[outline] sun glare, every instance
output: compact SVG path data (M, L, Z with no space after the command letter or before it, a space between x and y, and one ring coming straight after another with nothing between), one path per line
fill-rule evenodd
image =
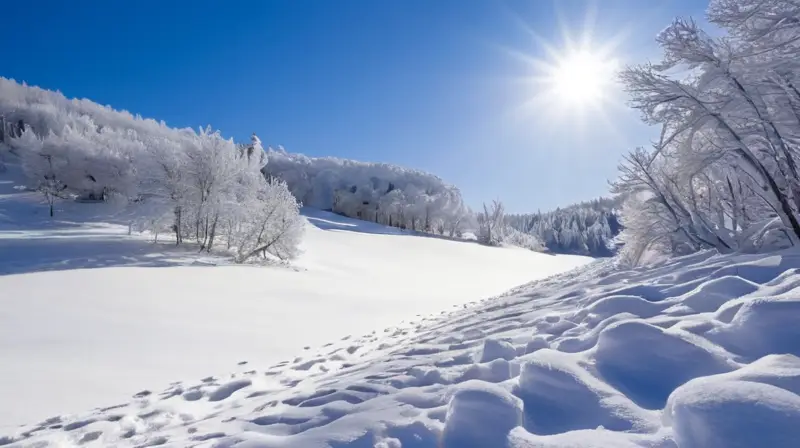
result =
M588 51L582 50L566 54L556 62L549 70L548 88L557 100L561 100L573 106L587 105L591 104L595 105L603 101L613 81L616 63L613 59L605 59L601 54L594 54Z
M555 129L567 124L577 131L582 131L585 125L606 127L613 130L614 124L611 117L615 115L614 109L624 108L624 101L617 79L617 74L621 64L618 53L631 28L627 26L619 27L613 35L600 36L595 29L597 24L596 7L587 9L583 23L569 25L559 16L560 40L556 42L545 39L519 17L518 23L532 39L533 46L526 51L502 48L508 55L523 63L524 72L507 85L519 102L513 107L511 117L523 121L532 119L553 123Z

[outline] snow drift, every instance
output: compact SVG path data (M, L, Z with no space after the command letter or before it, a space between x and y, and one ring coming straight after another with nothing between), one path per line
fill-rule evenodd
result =
M608 448L631 447L665 448L796 447L800 404L800 310L794 290L800 282L800 254L791 251L770 255L717 255L705 252L663 263L650 269L619 270L610 259L518 288L505 295L442 314L425 316L399 326L319 346L265 369L243 366L231 374L175 383L163 390L148 389L120 404L75 415L62 415L6 432L6 445L21 446L38 443L62 446L89 444L124 446L304 447L483 447Z

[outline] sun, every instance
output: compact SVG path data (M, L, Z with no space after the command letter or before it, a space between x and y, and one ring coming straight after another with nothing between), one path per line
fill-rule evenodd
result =
M581 50L571 50L558 59L548 67L545 79L546 88L556 101L563 101L565 106L571 107L591 105L596 106L602 103L610 92L617 68L616 60L606 56L599 52L594 52L582 48Z
M559 14L558 27L561 39L546 39L519 17L517 23L530 39L524 49L499 46L500 50L518 64L517 73L503 78L504 87L513 101L506 116L514 122L525 123L538 122L547 124L541 128L557 130L569 125L572 131L581 132L592 127L615 128L614 118L625 108L624 93L618 81L618 73L621 68L621 50L631 34L632 25L622 23L613 30L606 29L602 32L597 30L597 6L592 6L586 10L583 23L568 25Z
M604 113L618 92L617 85L618 60L615 56L611 44L593 46L590 39L583 38L581 45L576 45L571 39L562 47L544 46L546 58L534 60L530 76L534 87L533 96L537 102L559 112L563 115L575 116L598 115Z

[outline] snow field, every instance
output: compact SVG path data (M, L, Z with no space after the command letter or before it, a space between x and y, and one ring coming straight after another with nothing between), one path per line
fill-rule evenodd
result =
M609 260L518 288L503 296L366 335L331 343L265 369L251 369L246 365L229 375L177 383L160 393L148 391L111 408L100 409L73 416L60 416L12 431L4 439L10 446L105 446L308 447L458 448L471 447L607 448L632 447L667 448L793 447L797 445L800 414L800 300L796 295L800 257L795 251L765 256L696 254L651 268L620 271Z
M152 244L148 236L129 236L124 214L114 215L105 204L60 204L52 221L37 194L14 190L15 179L0 178L0 246L0 434L15 432L17 425L122 402L145 388L160 388L168 384L228 371L246 360L243 370L262 369L281 361L305 358L292 370L299 373L314 372L324 367L328 357L309 358L310 349L332 341L405 325L412 320L501 293L536 276L546 276L590 261L586 257L550 256L512 248L489 248L473 243L410 235L406 232L311 209L303 210L307 222L302 255L291 267L232 265L224 257L196 254L196 248L175 249L168 235L161 235L162 244ZM370 348L363 340L332 356L349 363Z

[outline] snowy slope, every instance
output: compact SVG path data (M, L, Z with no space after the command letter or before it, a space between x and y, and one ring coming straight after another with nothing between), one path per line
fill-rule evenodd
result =
M243 365L236 373L177 383L165 389L149 389L115 406L71 416L55 416L40 423L9 431L5 441L13 446L329 447L436 448L494 447L693 448L796 447L800 436L800 307L796 286L800 283L800 255L796 251L771 255L721 256L704 253L673 261L656 268L617 272L609 260L519 288L506 295L438 316L429 316L404 325L314 348L293 359L262 370Z
M0 435L16 432L16 425L101 405L110 405L127 400L143 386L152 388L226 372L243 360L260 369L308 352L303 347L315 347L349 336L354 337L497 294L511 287L589 262L583 257L555 257L522 250L488 248L476 244L409 235L394 229L306 209L308 223L303 254L293 267L230 266L223 259L173 247L170 243L152 244L144 237L128 236L124 217L112 214L109 206L94 204L62 204L52 221L34 193L20 193L10 172L0 176Z

